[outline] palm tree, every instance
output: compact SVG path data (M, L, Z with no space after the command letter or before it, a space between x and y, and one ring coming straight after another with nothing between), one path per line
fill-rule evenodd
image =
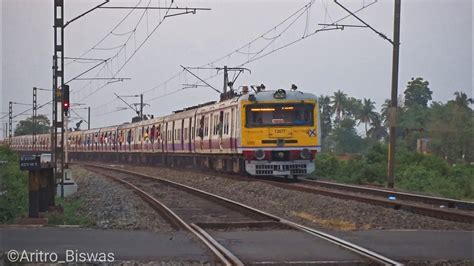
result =
M330 110L331 106L330 107L331 101L331 100L329 96L327 96L321 95L318 100L320 110L321 114L323 112L328 112L332 111Z
M468 98L467 94L463 92L458 91L454 93L455 97L454 103L460 106L468 107L469 105L474 103L474 101L472 98Z
M375 111L375 102L372 102L370 99L364 98L362 107L358 116L359 123L357 124L364 123L365 123L365 132L367 137L368 130L367 125L372 121L373 121L375 116L377 115Z
M358 118L363 106L362 101L353 97L349 97L346 99L345 108L345 114L342 116L345 118L352 117L350 118L356 119Z
M381 120L383 121L383 125L387 126L388 124L389 113L391 105L391 101L390 99L386 99L384 103L383 105L382 103L381 114Z
M331 100L329 96L320 95L319 100L319 105L321 124L321 129L322 139L323 139L328 136L328 135L331 130L331 118L332 114L331 109Z
M336 91L332 97L331 95L332 110L336 115L336 121L340 121L341 115L342 114L344 114L346 110L347 96L346 94L339 90L337 92Z
M379 114L375 113L375 115L372 119L370 125L371 123L371 127L367 132L368 136L369 136L372 138L379 140L388 136L386 128L383 126L381 117Z

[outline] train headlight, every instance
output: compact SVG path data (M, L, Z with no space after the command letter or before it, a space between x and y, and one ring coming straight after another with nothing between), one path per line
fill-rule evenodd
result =
M311 153L309 149L306 148L304 149L300 152L300 157L303 159L310 159L311 157Z
M265 157L265 152L263 150L259 149L260 150L256 150L255 153L255 158L258 160L263 160Z

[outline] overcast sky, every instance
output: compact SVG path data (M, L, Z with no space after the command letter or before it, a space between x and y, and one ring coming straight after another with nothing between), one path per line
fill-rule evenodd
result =
M300 90L318 95L332 95L337 89L357 98L371 98L378 107L390 96L392 45L367 28L349 28L319 32L283 49L273 51L322 27L319 23L332 23L348 14L331 0L316 0L310 8L296 14L279 27L273 28L310 1L188 1L174 0L179 7L208 7L213 10L166 18L154 33L150 34L164 16L164 11L134 10L113 32L112 29L131 11L104 9L95 11L69 25L65 30L66 56L77 57L88 51L84 58L112 58L82 77L123 77L132 79L103 86L104 81L71 81L72 103L82 103L92 108L92 127L128 122L134 114L131 110L116 111L126 105L114 98L113 92L123 95L136 94L145 91L146 113L162 115L184 107L218 99L218 94L206 87L191 88L168 94L198 81L189 74L182 73L169 80L174 75L181 71L180 66L201 66L221 57L213 66L236 66L261 55L268 54L244 66L253 72L240 75L235 86L264 83L268 89L289 88L294 82ZM411 77L422 77L430 82L434 100L445 102L452 98L455 91L463 91L472 97L473 72L472 67L473 39L472 0L402 0L399 93L401 95ZM8 112L8 102L32 103L32 86L51 89L53 42L53 0L0 0L2 17L1 22L1 116ZM357 14L381 32L392 38L393 24L393 0L380 0ZM65 0L65 19L69 20L101 2L100 0ZM137 0L121 1L111 0L109 6L169 6L170 2L162 0ZM98 62L80 61L65 65L66 80L69 80ZM355 11L372 0L339 0L350 9ZM192 70L203 78L216 74L216 70ZM208 81L218 89L222 89L222 74ZM78 122L79 116L88 117L85 109L77 109L71 120ZM39 104L51 100L50 92L40 91ZM361 25L355 19L349 18L339 23ZM29 106L14 105L14 114L24 110ZM263 37L248 45L246 44L268 31ZM38 112L50 115L49 107ZM149 34L150 36L140 49L136 50ZM132 104L139 99L127 98ZM91 50L104 36L108 36Z

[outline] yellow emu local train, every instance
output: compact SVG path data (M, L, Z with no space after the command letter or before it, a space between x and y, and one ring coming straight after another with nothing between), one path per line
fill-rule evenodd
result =
M320 125L317 99L315 95L298 91L286 91L281 89L274 91L264 91L247 93L219 102L212 102L176 111L172 114L139 122L81 131L67 132L68 155L71 160L93 160L122 161L142 163L162 163L177 166L194 166L226 172L246 172L251 175L297 176L311 173L314 169L314 157L320 149ZM36 144L34 149L32 136L23 136L13 137L10 145L13 149L21 151L50 151L50 134L36 135Z

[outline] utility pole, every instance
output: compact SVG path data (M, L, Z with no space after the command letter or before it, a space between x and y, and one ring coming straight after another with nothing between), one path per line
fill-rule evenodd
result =
M64 197L64 138L64 114L62 110L62 91L64 87L64 27L65 29L64 20L64 0L54 0L54 44L53 67L53 88L52 96L53 100L52 111L52 123L53 129L51 133L51 150L52 162L54 169L54 179L57 180L59 176L61 179L61 198ZM62 134L59 139L58 134Z
M36 137L37 131L36 133L37 126L36 126L37 108L37 88L35 87L33 87L33 115L32 119L33 123L33 133L32 131L33 138L32 149L35 153L36 149Z
M394 188L394 181L395 159L396 137L397 118L398 102L398 83L399 61L400 30L400 22L401 4L401 0L395 0L394 13L394 37L393 44L392 67L392 77L391 98L390 117L389 140L388 163L388 171L387 176L388 182L387 186L390 188Z
M140 94L140 121L143 121L143 109L144 105L143 100L143 94Z
M12 106L13 108L13 103L11 100L9 103L9 114L8 131L8 140L10 145L11 145L12 139L12 129L13 115L13 111Z
M224 66L224 82L223 93L225 96L227 92L228 80L228 71L227 66Z
M88 124L88 129L89 131L91 126L90 117L91 117L90 114L90 107L88 107L88 122L87 120Z
M345 7L336 0L334 0L335 3L382 38L391 43L393 48L392 55L392 73L391 96L391 103L389 113L389 144L387 174L387 187L392 188L394 187L395 156L396 136L398 101L398 81L399 59L400 31L401 0L395 0L394 11L394 35L393 40L390 39L382 33L378 31Z

